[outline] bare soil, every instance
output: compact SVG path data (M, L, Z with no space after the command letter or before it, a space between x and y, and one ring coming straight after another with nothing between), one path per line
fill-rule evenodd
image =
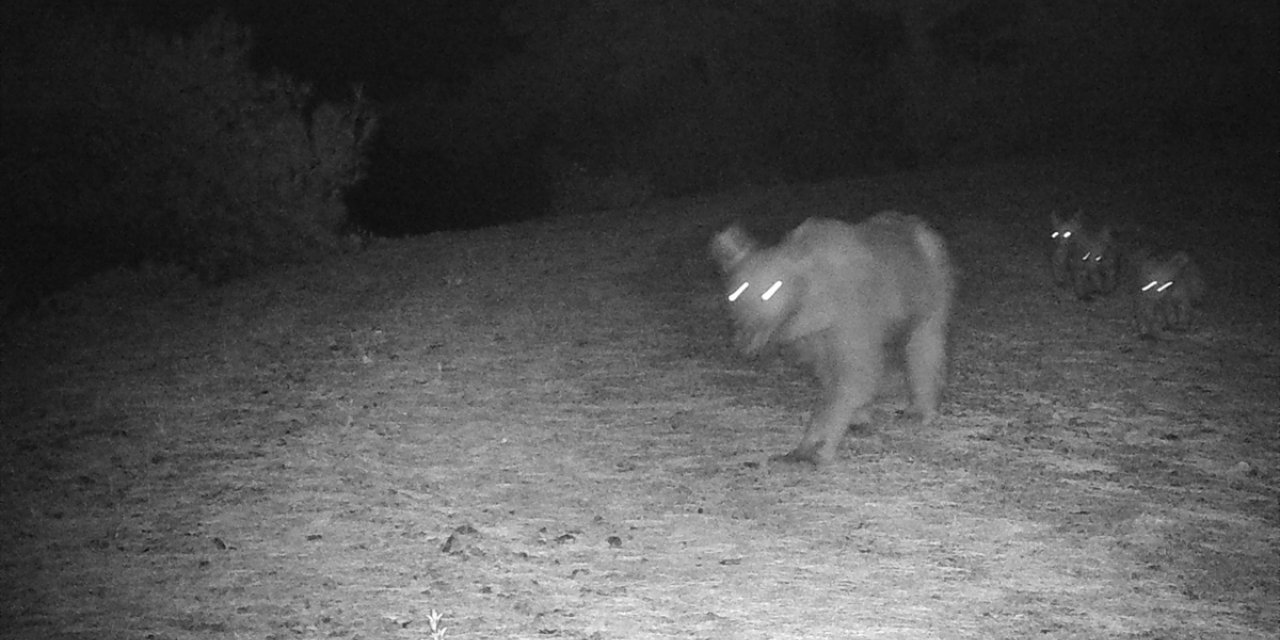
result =
M1280 637L1280 198L1275 169L1151 157L1141 161L1039 161L805 186L762 188L484 230L377 243L362 253L204 289L161 275L111 273L53 301L46 311L4 328L0 349L0 637L41 639L328 638L842 638L1257 639ZM850 438L837 463L823 469L769 464L768 457L794 447L817 391L809 376L781 359L745 360L734 352L706 242L733 219L774 237L813 214L857 219L889 207L925 216L947 237L962 272L944 417L926 428L883 408L873 428ZM1131 238L1177 244L1196 253L1212 289L1192 331L1157 342L1136 339L1131 302L1121 294L1084 304L1050 286L1047 213L1077 209L1128 229Z

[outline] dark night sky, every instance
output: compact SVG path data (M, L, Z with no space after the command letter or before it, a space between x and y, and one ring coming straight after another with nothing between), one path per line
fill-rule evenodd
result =
M346 203L357 224L390 235L484 226L542 215L566 201L607 208L638 192L658 197L710 191L759 180L801 182L935 165L986 161L1072 150L1135 152L1143 146L1265 145L1276 137L1276 60L1280 13L1274 0L1215 3L1208 0L974 0L970 2L794 2L531 0L52 0L23 0L36 7L104 8L155 34L191 34L218 10L254 31L254 68L280 71L315 85L318 100L345 101L359 84L380 113L381 133L372 147L367 179L348 193ZM78 202L98 201L88 177L104 167L76 167L52 155L33 162L21 153L51 145L18 136L5 161L53 168L44 182L62 185L59 171L78 176ZM25 114L58 131L59 113ZM68 190L59 188L50 209L69 210ZM101 212L90 206L81 217L97 222ZM84 134L71 125L64 134L70 141Z
M458 85L519 45L502 34L500 12L506 1L468 0L204 0L180 2L165 0L107 0L104 4L123 4L138 23L160 31L189 31L220 9L240 23L253 28L257 41L256 62L264 68L278 68L331 91L345 92L350 84L364 84L372 97L391 100L420 87L424 81Z

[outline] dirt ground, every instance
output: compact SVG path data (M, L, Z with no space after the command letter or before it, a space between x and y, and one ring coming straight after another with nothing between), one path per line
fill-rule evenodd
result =
M1141 162L1036 161L805 186L777 186L478 231L376 243L363 253L208 288L185 284L163 271L109 274L54 300L47 310L4 328L0 346L0 637L45 639L324 638L498 638L1235 639L1280 637L1280 192L1273 169L1146 158ZM944 416L927 428L882 409L872 430L851 437L835 465L819 470L767 462L796 444L817 390L808 375L779 358L747 360L734 353L707 240L732 220L774 237L811 215L837 215L853 221L887 207L923 215L947 237L961 272ZM1203 265L1212 289L1192 331L1159 342L1136 339L1131 300L1119 295L1084 304L1050 286L1047 213L1079 208L1140 238L1190 248Z

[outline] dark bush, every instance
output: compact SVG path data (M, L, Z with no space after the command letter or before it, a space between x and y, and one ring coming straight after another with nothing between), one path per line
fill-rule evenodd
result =
M281 75L263 78L249 70L250 33L219 15L188 36L165 38L120 28L107 16L71 18L51 10L18 16L23 32L6 49L3 76L5 121L24 123L18 132L5 126L3 196L18 205L1 224L13 237L32 227L63 229L69 238L93 234L114 245L98 268L147 259L184 265L213 281L271 264L309 259L341 249L348 222L343 196L362 176L365 149L377 121L358 90L348 103L311 105L311 88ZM23 265L8 265L5 278L30 277Z

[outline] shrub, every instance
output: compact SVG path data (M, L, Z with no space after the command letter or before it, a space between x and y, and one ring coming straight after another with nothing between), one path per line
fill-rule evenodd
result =
M28 37L25 44L45 52L31 55L40 64L6 65L6 85L13 79L22 89L22 99L5 101L5 111L45 129L70 132L73 143L6 156L6 166L23 162L28 185L8 184L5 191L28 189L23 198L29 209L57 211L38 222L73 229L107 230L104 237L133 247L128 260L149 258L181 264L214 281L275 263L308 259L342 249L348 218L342 195L363 176L365 153L377 120L358 89L346 103L314 105L310 86L282 75L259 77L249 68L250 33L219 14L187 36L163 37L118 28L100 16L49 27L49 38ZM72 181L57 167L80 166L83 177Z

